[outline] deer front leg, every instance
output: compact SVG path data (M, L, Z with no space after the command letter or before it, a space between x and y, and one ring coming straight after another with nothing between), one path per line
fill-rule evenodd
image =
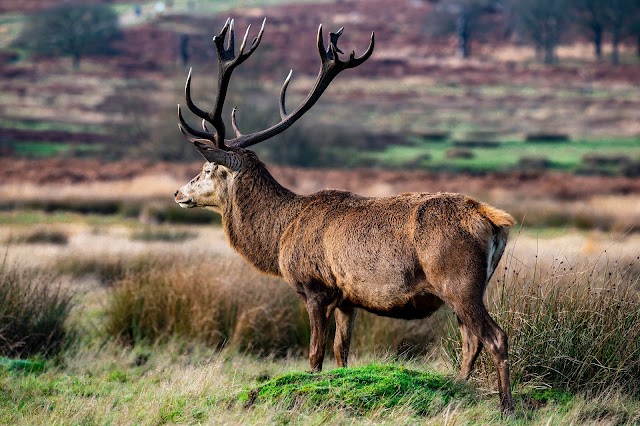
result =
M328 320L333 310L333 306L329 306L310 296L306 301L307 310L309 315L311 331L310 336L310 366L312 372L318 372L322 370L324 355L328 334Z
M349 352L352 333L356 315L356 308L350 305L337 307L334 313L336 328L333 349L337 364L340 367L347 367L347 363Z

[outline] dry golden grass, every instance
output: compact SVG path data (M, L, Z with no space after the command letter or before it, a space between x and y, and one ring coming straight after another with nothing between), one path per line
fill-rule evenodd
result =
M307 311L292 289L281 280L260 274L237 257L221 256L183 256L172 254L158 256L136 266L131 266L125 276L115 283L107 308L106 332L127 344L163 342L176 337L203 342L214 347L228 347L238 351L277 356L302 354L308 351L309 327ZM379 317L362 311L356 323L353 345L354 352L370 353L374 352L405 356L425 353L432 348L435 338L432 321L412 322Z
M198 235L186 241L141 241L130 238L141 227L132 222L92 224L76 222L47 225L69 236L68 245L12 243L7 251L10 263L20 259L25 268L63 270L67 288L75 291L78 308L72 312L70 323L79 329L81 343L62 355L60 367L52 367L40 376L24 376L0 371L8 393L0 401L0 423L17 424L86 423L198 423L222 424L331 422L337 424L369 423L394 424L443 424L443 417L418 417L408 404L358 417L328 405L305 411L282 406L259 405L247 410L236 402L236 395L247 386L285 372L307 369L308 326L306 312L293 292L283 281L260 274L231 252L219 228L208 226L179 227ZM556 383L539 371L547 365L540 347L548 337L562 340L550 323L538 318L540 310L521 311L521 300L538 298L538 307L554 302L564 317L588 296L577 291L556 293L556 300L540 298L540 288L561 289L572 283L570 276L558 266L586 262L598 271L608 263L629 264L640 252L640 237L632 234L613 242L610 235L599 232L572 232L544 231L540 234L515 231L505 258L530 275L509 275L509 290L521 290L520 299L510 293L507 305L492 302L491 307L512 338L515 385L518 419L513 424L586 424L596 422L611 424L634 424L637 420L638 400L614 387L592 397L582 394L596 385L584 385L568 405L553 402L533 409L521 382ZM427 353L438 346L436 339L443 330L431 322L394 320L363 313L358 316L354 333L352 366ZM481 387L477 398L470 404L455 400L442 412L446 422L461 423L504 424L496 409L495 395ZM599 311L589 304L594 322L599 318L611 324L627 311ZM28 225L0 225L0 240L12 233L28 231ZM476 376L491 381L491 365L481 358ZM640 271L633 266L618 276L628 283L637 282ZM415 369L425 369L424 357L419 356L403 362ZM104 334L107 330L134 345L124 346ZM583 325L572 328L558 322L568 333L577 329L594 330ZM491 294L499 293L502 282L491 284ZM532 374L521 368L530 361L536 369ZM601 292L599 301L611 308L610 300ZM615 201L598 201L607 206L615 211ZM537 261L542 274L531 277ZM334 366L329 349L326 370ZM536 349L526 357L522 347ZM593 374L594 380L605 383L602 375ZM624 335L634 338L635 327ZM447 367L436 358L440 371ZM559 304L560 297L574 305ZM107 277L101 284L95 276ZM443 309L441 321L450 311ZM555 351L556 361L564 356ZM528 283L543 283L541 288Z

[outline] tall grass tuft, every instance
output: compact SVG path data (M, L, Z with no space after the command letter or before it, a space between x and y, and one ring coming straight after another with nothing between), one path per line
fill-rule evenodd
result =
M146 257L146 263L121 269L126 273L115 282L108 302L106 332L127 345L143 342L161 342L176 337L199 341L218 348L225 347L240 351L268 355L297 355L307 353L309 344L309 321L306 309L292 289L280 279L261 274L237 257L173 256ZM405 357L425 354L433 350L434 328L431 321L408 321L381 317L365 312L359 312L353 334L352 353L383 353ZM333 326L328 343L328 357L331 353Z
M68 327L66 323L73 305L71 294L60 287L52 277L36 272L9 267L5 260L0 266L0 355L7 357L53 356L73 340L74 334Z
M308 344L309 328L306 312L293 291L277 279L262 276L238 259L226 258L159 258L145 270L139 270L129 274L116 283L109 301L107 311L107 333L128 344L163 341L176 336L200 341L216 347L231 345L235 349L263 354L277 354L298 353Z
M629 272L635 263L608 262L605 258L586 264L559 259L545 265L537 261L533 266L515 266L514 255L508 255L496 285L489 288L488 307L492 315L509 336L512 381L562 388L572 391L592 391L597 393L614 388L635 395L640 394L640 280ZM452 321L447 329L449 334L444 340L444 352L456 367L460 365L460 341L458 332ZM480 378L490 383L495 383L494 366L484 350L476 365Z

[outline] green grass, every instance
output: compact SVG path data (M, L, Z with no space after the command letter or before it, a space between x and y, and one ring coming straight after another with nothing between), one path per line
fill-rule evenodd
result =
M39 142L22 141L18 142L14 142L11 144L17 156L23 156L43 158L54 156L73 151L77 153L97 153L103 150L105 148L100 144L78 144L49 142Z
M617 394L596 398L589 398L549 389L515 389L516 417L508 419L500 417L496 395L473 390L470 386L455 384L444 374L421 362L385 364L366 362L347 369L336 369L318 374L303 373L304 360L269 360L224 352L212 354L198 346L175 342L165 345L123 349L108 343L66 352L57 363L27 360L42 366L37 369L3 368L4 359L0 361L0 424L335 424L446 424L448 420L456 424L510 425L589 424L607 419L607 424L631 425L638 421L640 402ZM252 402L252 392L260 392Z
M46 365L44 360L40 359L14 359L0 356L0 371L3 370L14 372L39 373L44 371Z
M636 160L640 159L640 139L602 139L600 140L579 140L567 142L549 142L541 143L518 141L503 141L499 148L473 148L474 157L469 159L446 159L446 151L452 148L451 142L418 142L411 145L392 145L382 151L363 154L362 161L374 161L379 164L395 167L402 167L427 154L432 155L430 160L422 160L420 166L430 169L439 169L477 171L495 171L508 170L517 167L519 160L524 157L548 157L550 161L549 169L575 172L582 164L582 158L585 154L624 155Z
M433 415L441 411L455 398L469 401L469 392L446 376L431 370L421 372L399 365L372 364L353 368L339 368L329 372L315 373L299 372L284 374L243 392L239 396L239 401L248 406L258 403L268 403L297 409L301 407L313 408L324 407L344 410L355 415L365 415L381 409L392 409L406 404L419 415Z
M12 118L0 118L0 127L5 128L21 130L44 131L64 131L74 133L108 134L108 130L101 126L95 124L73 123L58 121L37 120Z

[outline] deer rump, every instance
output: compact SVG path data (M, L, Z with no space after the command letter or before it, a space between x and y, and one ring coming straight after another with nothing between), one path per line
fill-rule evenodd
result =
M438 309L444 302L458 294L476 293L482 298L488 282L504 250L508 234L508 226L513 225L513 219L506 213L460 194L438 193L412 193L383 198L367 198L347 192L330 190L311 195L300 214L286 229L280 241L279 262L280 272L287 282L296 284L295 290L303 297L320 294L326 295L329 303L338 306L349 304L383 316L408 319L426 318ZM468 288L468 283L474 283L474 288Z

